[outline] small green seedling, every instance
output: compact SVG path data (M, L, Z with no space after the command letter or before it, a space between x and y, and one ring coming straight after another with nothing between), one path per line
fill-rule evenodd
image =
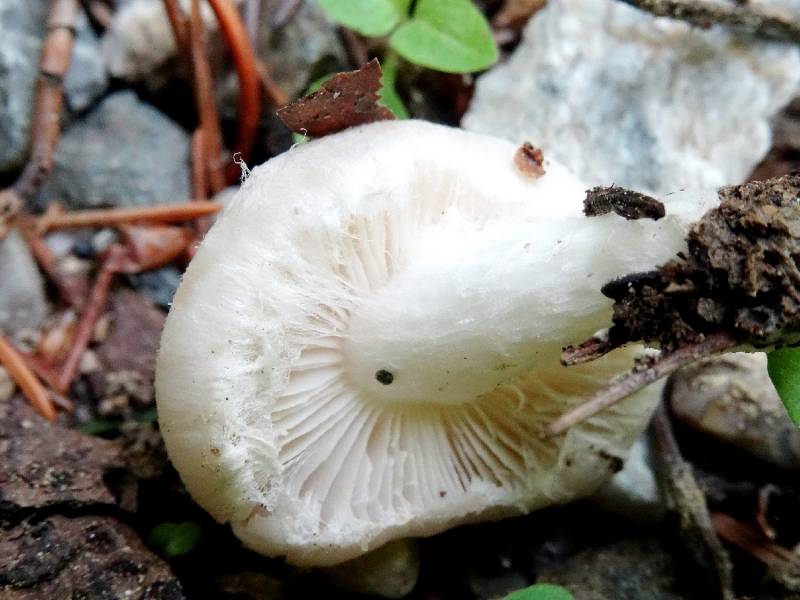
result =
M778 394L785 406L789 415L796 425L800 425L800 348L787 348L773 351L768 354L768 373Z
M202 528L198 523L192 522L165 522L155 527L150 533L148 537L149 544L159 552L164 558L172 558L186 554L191 551L200 543L202 536Z
M382 102L399 118L408 118L408 112L396 92L395 83L401 58L418 65L447 73L466 73L484 70L496 62L499 53L488 22L471 0L418 0L415 4L410 0L319 0L319 5L331 19L367 37L387 37L389 48L382 62Z
M520 590L513 592L505 597L503 600L574 600L572 594L567 590L561 586L550 584L536 584L536 585Z

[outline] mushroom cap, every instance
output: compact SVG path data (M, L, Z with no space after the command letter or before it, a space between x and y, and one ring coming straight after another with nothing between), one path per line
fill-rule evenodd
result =
M682 248L687 224L704 212L704 205L675 198L661 221L625 221L613 215L588 219L582 215L583 185L561 166L546 161L543 177L528 177L514 166L515 146L505 141L416 120L363 125L298 147L255 169L199 247L176 295L163 334L156 379L159 420L170 457L194 499L256 551L300 565L332 565L352 558L395 538L432 535L451 526L515 514L589 494L614 472L645 425L658 396L658 385L643 390L555 439L541 440L540 428L630 366L637 349L622 349L588 365L566 368L558 364L561 347L592 334L609 322L611 303L598 292L603 283L625 273L652 268Z

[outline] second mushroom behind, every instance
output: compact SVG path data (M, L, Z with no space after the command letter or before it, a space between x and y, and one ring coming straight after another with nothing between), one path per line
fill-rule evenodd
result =
M352 558L395 538L434 534L454 525L517 514L591 493L613 472L645 425L658 397L659 386L651 386L553 440L540 438L542 427L627 368L639 348L620 349L595 362L567 369L559 364L560 349L601 329L610 320L611 302L598 291L603 284L623 274L651 269L683 249L686 231L717 199L670 195L662 220L625 221L612 214L587 219L582 213L585 186L561 166L545 159L543 175L533 178L515 165L516 147L508 142L428 123L407 121L369 124L305 144L256 168L203 242L175 298L162 339L157 376L159 418L169 454L193 497L220 522L228 522L248 547L299 565L332 565Z

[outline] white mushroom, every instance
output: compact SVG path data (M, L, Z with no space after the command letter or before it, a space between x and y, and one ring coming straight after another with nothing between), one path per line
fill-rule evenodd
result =
M590 364L565 369L558 361L562 346L584 339L609 322L611 302L598 291L605 282L624 274L652 268L683 249L686 230L717 198L668 197L667 216L658 221L582 216L583 185L560 165L546 161L544 176L525 175L514 162L516 148L507 142L421 121L368 124L300 146L255 169L200 247L175 298L162 339L156 382L160 423L171 458L194 498L220 522L228 522L248 547L299 565L330 565L355 557L392 539L433 534L454 525L520 513L593 492L614 470L644 426L658 396L658 387L647 388L552 441L539 438L542 427L630 365L636 349L622 349Z

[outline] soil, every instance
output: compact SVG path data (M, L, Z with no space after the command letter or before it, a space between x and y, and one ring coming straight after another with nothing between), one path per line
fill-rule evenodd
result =
M605 286L602 291L615 301L613 323L609 337L612 346L634 341L656 343L668 351L700 341L710 334L727 333L739 342L757 347L797 343L800 327L800 204L797 200L800 189L800 175L790 174L779 178L724 188L719 193L721 203L693 226L687 238L689 255L679 256L652 272L633 275Z

